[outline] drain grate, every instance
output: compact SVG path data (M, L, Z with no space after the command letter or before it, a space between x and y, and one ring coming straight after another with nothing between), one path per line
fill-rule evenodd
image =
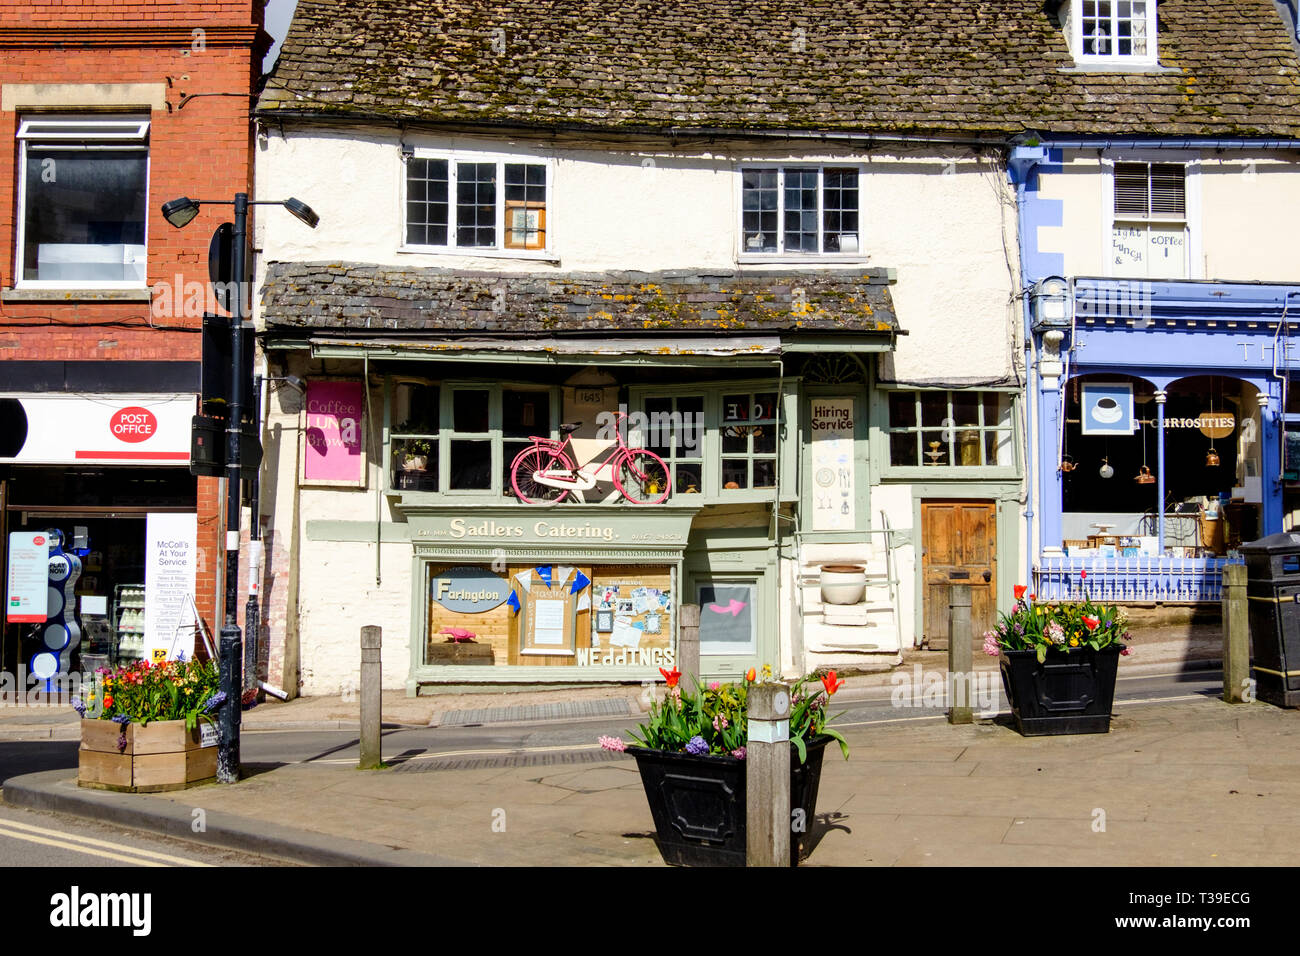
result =
M597 749L550 751L546 752L531 752L523 751L486 755L475 755L409 760L393 767L391 772L425 772L445 770L464 770L546 766L581 765L631 759L624 754Z
M623 717L631 714L630 701L624 698L584 701L568 701L537 705L486 708L452 711L434 717L429 726L445 727L572 719L595 717Z

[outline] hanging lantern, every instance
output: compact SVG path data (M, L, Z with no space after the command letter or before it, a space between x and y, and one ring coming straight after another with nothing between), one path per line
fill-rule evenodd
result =
M1073 460L1071 456L1066 455L1063 458L1060 465L1060 471L1064 473L1068 473L1072 471L1076 468L1076 464Z
M1109 465L1108 458L1103 458L1103 463L1099 470L1099 475L1104 479L1108 479L1114 476L1114 468Z
M1216 467L1220 465L1220 457L1215 449L1211 447L1207 454L1206 461L1206 467Z
M1147 466L1143 465L1135 479L1138 484L1151 484L1155 483L1156 479Z

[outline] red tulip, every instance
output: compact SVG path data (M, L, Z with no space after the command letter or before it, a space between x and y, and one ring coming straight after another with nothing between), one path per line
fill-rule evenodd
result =
M752 667L747 671L745 676L747 682L754 682L756 679L756 669Z
M1081 580L1086 580L1087 574L1086 570L1081 570Z
M1036 594L1030 594L1029 597L1029 601L1032 602L1036 602L1037 598Z
M660 672L664 677L669 688L675 687L679 682L681 675L679 671L675 667L670 671L660 668Z
M822 678L822 682L828 696L833 694L846 682L841 679L837 679L835 670L830 670L826 676Z
M1085 625L1091 631L1096 629L1101 621L1098 618L1086 616L1082 616L1082 620Z
M1015 585L1013 588L1013 592L1014 596L1017 601L1021 600L1027 592L1027 586L1023 585Z

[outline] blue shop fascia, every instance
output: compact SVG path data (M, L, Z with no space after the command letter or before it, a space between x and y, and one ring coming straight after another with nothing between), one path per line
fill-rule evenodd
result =
M1060 222L1059 203L1037 198L1036 166L1059 161L1059 151L1023 146L1012 153L1012 181L1019 187L1027 356L1027 549L1040 600L1081 597L1085 570L1090 598L1121 602L1193 603L1219 600L1223 564L1236 560L1239 544L1290 528L1300 470L1300 435L1300 402L1290 396L1294 353L1299 353L1300 284L1176 279L1144 279L1064 275L1063 257L1024 247L1040 226Z

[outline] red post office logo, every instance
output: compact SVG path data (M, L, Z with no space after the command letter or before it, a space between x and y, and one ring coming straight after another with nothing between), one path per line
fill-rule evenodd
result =
M145 442L156 434L158 424L156 416L146 408L135 406L119 409L110 420L110 430L113 436L119 440L130 443Z

